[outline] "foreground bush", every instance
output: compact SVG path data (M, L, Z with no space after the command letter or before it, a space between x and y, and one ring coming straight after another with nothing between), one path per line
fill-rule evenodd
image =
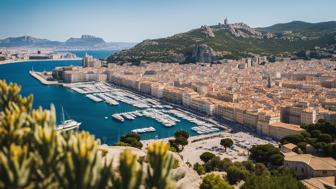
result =
M221 176L213 174L209 174L204 177L201 186L200 184L200 189L233 189L234 187L227 183Z
M93 135L83 131L75 133L61 135L55 128L56 124L55 110L52 105L50 110L32 109L33 96L24 97L20 96L20 87L15 84L7 84L3 81L0 82L0 188L13 189L21 188L62 189L130 189L142 187L149 188L175 188L175 182L169 178L169 174L173 164L172 156L167 153L169 145L162 143L157 143L149 145L147 158L150 164L144 170L144 165L140 164L137 157L129 151L125 151L120 155L119 166L115 171L112 168L111 162L107 162L102 156L107 153L99 149L100 141L95 139Z

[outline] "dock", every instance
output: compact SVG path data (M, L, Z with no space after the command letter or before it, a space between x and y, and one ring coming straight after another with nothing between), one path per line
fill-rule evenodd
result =
M29 74L33 77L41 82L42 84L47 85L63 85L63 84L57 81L49 81L43 77L42 73L41 72L29 71Z

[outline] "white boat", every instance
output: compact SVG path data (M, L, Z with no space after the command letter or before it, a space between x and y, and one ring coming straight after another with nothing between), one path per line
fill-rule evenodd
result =
M65 120L64 115L63 106L62 108L62 123L56 127L56 130L62 132L71 130L76 129L80 127L81 123L74 120L73 119Z
M145 128L141 128L132 130L133 133L143 133L150 132L154 132L157 130L153 127L147 127Z
M132 117L129 113L123 113L122 116L124 116L126 119L133 120L135 119L133 115Z
M124 118L119 114L113 114L112 117L117 120L123 122L124 120Z
M85 96L87 97L95 102L99 102L103 101L103 100L91 94Z

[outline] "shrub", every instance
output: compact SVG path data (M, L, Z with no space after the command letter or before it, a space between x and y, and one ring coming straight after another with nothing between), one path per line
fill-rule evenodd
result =
M204 165L198 164L200 163L195 163L193 167L194 170L200 175L201 175L205 174L205 170L203 166Z
M282 165L283 161L283 156L281 159L280 156L282 156L282 155L279 149L270 144L266 144L262 145L255 145L249 150L250 152L250 159L251 159L259 163L263 163L266 165L270 163L274 165Z
M230 184L235 184L240 181L242 180L246 180L247 176L248 178L249 173L244 167L230 166L227 170L227 178Z
M205 152L200 155L200 159L205 163L206 163L215 157L216 157L216 155L210 152Z
M223 147L224 145L225 151L226 151L229 146L230 148L233 144L233 140L229 138L225 138L221 140L220 143Z
M141 149L143 146L143 145L140 141L140 136L138 134L134 133L128 133L128 134L121 136L120 141L121 142L114 144L116 145L120 145L127 146L124 144L128 144L130 146Z
M175 138L182 137L188 139L189 137L189 133L187 131L183 130L178 130L180 131L176 131L175 134Z
M209 174L203 178L202 183L200 186L200 189L233 189L234 187L227 183L221 176L213 174Z

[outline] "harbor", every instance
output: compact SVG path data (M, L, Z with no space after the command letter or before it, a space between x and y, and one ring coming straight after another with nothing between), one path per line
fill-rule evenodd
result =
M103 102L111 106L118 106L121 102L133 106L137 110L121 112L117 112L109 116L105 117L105 119L112 119L118 122L123 123L127 121L132 121L142 117L148 118L154 120L164 127L169 128L176 126L176 124L183 120L188 122L193 125L191 128L191 132L198 134L208 134L218 132L226 128L224 125L219 126L197 116L189 112L180 109L152 98L147 97L124 90L105 82L83 82L81 83L75 83L64 85L65 86L80 94L84 95L94 103L101 103ZM140 134L150 132L154 132L157 130L151 126L146 128L134 129L132 131Z
M132 132L132 130L141 128L154 127L155 132L145 132L141 133L141 139L145 140L169 138L178 130L187 130L191 136L198 136L221 133L227 133L227 128L231 129L232 127L241 129L245 128L238 124L232 122L219 122L208 117L204 117L183 107L170 104L147 95L139 94L129 90L103 82L90 82L70 84L63 84L59 86L48 86L42 85L40 79L36 79L29 74L32 69L36 72L42 73L46 70L51 70L56 66L81 65L80 61L41 61L37 62L28 62L25 64L12 64L2 65L1 72L6 80L16 82L25 86L23 95L27 95L33 93L36 104L33 105L37 107L41 104L43 108L49 108L50 104L54 104L56 108L57 118L58 124L61 124L62 106L66 111L66 116L81 123L80 130L84 130L93 134L105 144L112 144L118 141L122 135ZM167 126L161 123L158 119L160 114L167 115L175 119L166 120ZM19 71L15 74L9 73L7 69L14 69ZM219 129L219 131L208 131L207 124L212 124L210 130L215 130ZM111 116L117 114L122 121L116 119ZM85 96L92 94L95 98ZM176 125L168 126L170 124L174 123ZM157 118L151 118L155 115ZM163 119L169 119L168 116Z

